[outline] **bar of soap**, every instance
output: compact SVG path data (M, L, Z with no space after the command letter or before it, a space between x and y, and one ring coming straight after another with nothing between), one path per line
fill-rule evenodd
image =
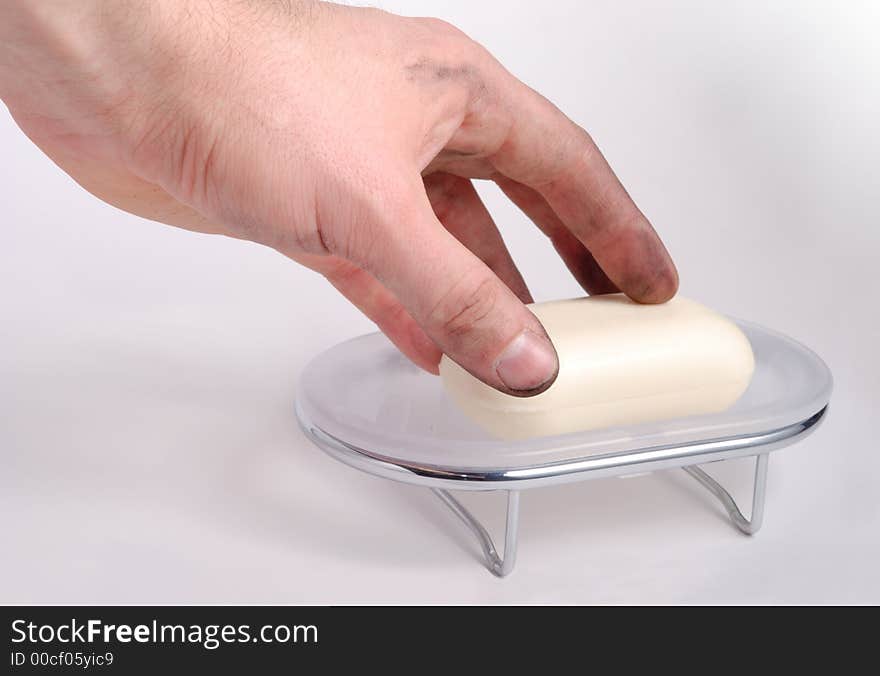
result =
M732 405L748 387L754 368L754 358L749 340L732 321L694 301L677 297L662 305L637 304L619 293L535 304L528 307L541 320L557 351L560 366L557 380L543 393L525 398L504 394L482 383L444 355L439 370L447 393L466 415L494 436L511 440L626 425L722 411Z

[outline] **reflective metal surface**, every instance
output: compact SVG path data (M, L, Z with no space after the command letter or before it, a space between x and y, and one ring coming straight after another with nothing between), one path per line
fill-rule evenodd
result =
M518 543L519 491L507 491L507 509L504 552L503 557L498 555L496 547L486 528L455 498L447 490L432 488L432 492L471 530L482 550L484 563L488 570L499 577L504 577L512 571L515 564ZM733 525L746 535L754 535L762 526L766 487L766 482L769 452L756 455L754 487L751 517L746 519L730 494L716 481L702 469L695 465L681 468L718 498L727 512Z
M769 453L792 443L815 430L825 416L827 405L803 420L770 430L688 442L636 447L620 452L590 453L586 447L575 447L568 450L571 456L559 461L524 466L491 468L433 464L402 459L399 452L394 458L382 453L382 449L363 448L336 437L312 422L298 399L296 411L301 428L316 445L338 460L359 470L388 479L428 487L471 531L481 548L485 565L493 574L502 577L510 573L515 564L517 550L520 490L528 488L603 477L639 474L671 468L681 468L719 499L734 525L745 534L754 534L762 525ZM505 490L507 494L507 511L503 557L498 551L487 529L450 493L449 489L464 490ZM698 464L746 456L756 456L756 463L751 515L747 520L730 494Z
M814 430L825 415L827 405L810 417L796 424L762 433L701 441L685 444L633 449L625 452L576 458L566 461L511 469L499 468L487 470L462 467L444 467L408 462L383 456L380 452L356 447L332 436L311 424L297 407L298 418L303 431L314 443L333 457L357 469L385 478L427 487L466 490L522 489L601 477L626 475L700 464L712 461L754 455L779 449L796 441Z
M753 535L760 529L763 519L766 485L767 470L769 458L769 453L763 453L756 456L756 462L752 508L749 520L745 518L732 497L720 484L702 469L696 466L682 468L717 497L725 508L733 524L744 534Z
M503 557L499 557L493 541L486 528L456 499L445 489L431 489L440 499L474 534L483 551L484 562L489 571L499 577L503 577L511 572L515 564L518 543L519 497L519 491L507 491L507 509L504 552Z

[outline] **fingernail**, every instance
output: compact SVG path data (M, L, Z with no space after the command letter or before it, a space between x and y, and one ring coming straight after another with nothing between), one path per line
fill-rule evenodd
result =
M529 394L555 379L558 369L557 355L549 340L530 330L524 330L504 350L495 364L496 373L504 385L511 390Z

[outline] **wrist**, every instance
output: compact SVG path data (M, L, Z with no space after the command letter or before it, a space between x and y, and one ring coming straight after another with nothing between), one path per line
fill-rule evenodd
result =
M143 41L155 39L158 3L149 11L145 2L125 3L125 7L107 7L98 0L42 0L38 2L11 0L0 11L0 96L17 118L36 118L83 123L95 118L122 99L132 77L129 66L136 61ZM138 32L130 30L136 23L142 26Z

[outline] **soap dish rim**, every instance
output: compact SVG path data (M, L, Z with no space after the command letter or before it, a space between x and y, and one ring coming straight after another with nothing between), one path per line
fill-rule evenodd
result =
M763 333L805 352L821 370L824 379L816 388L815 401L822 401L821 407L793 409L783 425L760 427L757 417L751 430L733 435L720 435L698 438L699 427L691 428L670 443L649 443L622 450L577 454L577 448L588 449L589 442L571 444L572 456L562 459L509 466L439 464L422 462L362 447L343 439L313 422L299 395L296 401L296 414L300 427L313 443L338 460L368 473L406 483L442 488L485 490L533 487L593 477L640 473L768 452L791 444L815 430L826 415L833 386L833 377L825 362L808 347L784 334L753 323L729 317L747 332ZM576 443L579 433L545 438L555 445L566 446L566 439ZM331 350L347 343L378 335L367 334L336 345ZM518 444L493 439L491 443ZM305 372L325 351L306 366Z

